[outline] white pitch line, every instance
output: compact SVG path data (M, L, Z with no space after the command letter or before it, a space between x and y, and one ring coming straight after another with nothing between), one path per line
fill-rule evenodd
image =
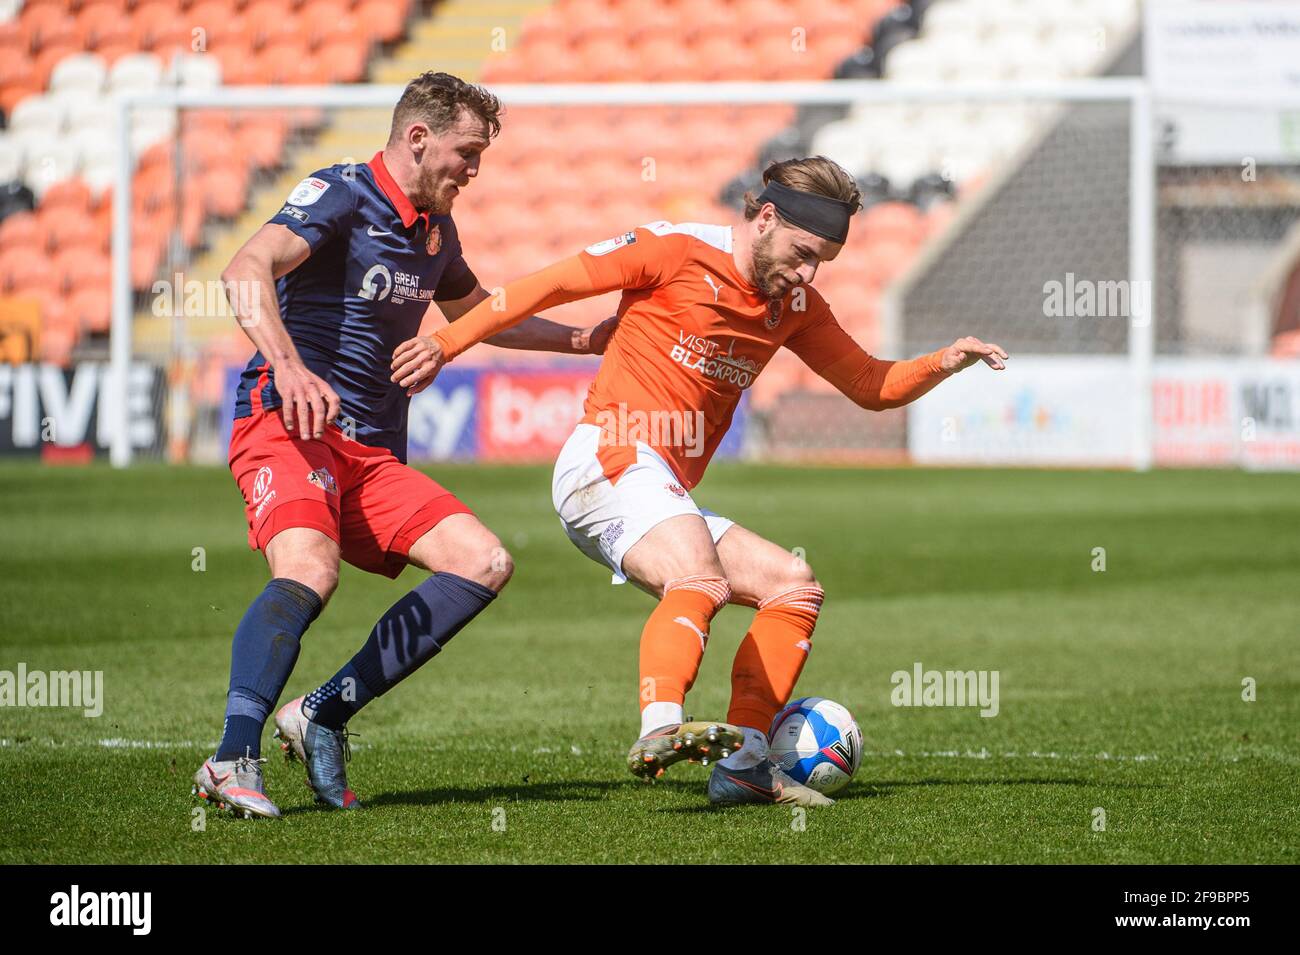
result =
M1178 757L1148 753L1126 754L1103 751L1096 753L1065 753L1054 751L992 751L982 748L977 750L904 751L900 749L864 752L863 759L893 759L904 758L939 759L1007 760L1026 759L1070 761L1157 762L1201 762L1207 757L1192 755ZM89 748L119 750L215 749L219 741L133 739L120 737L95 740L79 740L63 741L50 738L20 740L0 737L0 748L35 745L52 748ZM587 751L573 744L558 744L554 748L544 745L530 748L533 755L566 754L576 756L587 755ZM426 747L431 751L467 748L445 741L440 745L421 744L405 738L389 744L394 748ZM382 748L385 744L359 744L353 744L353 749ZM508 748L511 753L524 752L529 748L516 743ZM1216 757L1219 761L1238 762L1242 757ZM493 749L500 752L500 747L477 747L470 744L469 749Z
M1153 754L1113 754L1106 752L1090 754L1030 751L1023 753L1014 751L992 752L986 749L979 750L920 751L910 752L896 749L891 751L865 752L863 758L950 758L986 760L991 759L1030 759L1128 761L1134 762L1157 761L1168 758ZM1234 756L1231 761L1238 760Z

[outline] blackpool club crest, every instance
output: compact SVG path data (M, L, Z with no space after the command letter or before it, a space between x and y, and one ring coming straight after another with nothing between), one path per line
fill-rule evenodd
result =
M440 225L436 224L431 224L426 240L426 253L430 255L436 255L440 251L442 240L441 238Z
M782 315L782 300L778 299L771 299L768 304L768 315L764 322L765 328L770 331L774 330L779 326Z

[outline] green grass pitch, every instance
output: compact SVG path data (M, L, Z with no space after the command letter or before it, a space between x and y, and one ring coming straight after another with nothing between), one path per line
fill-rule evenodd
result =
M356 719L351 781L366 808L350 815L315 809L300 773L265 736L268 791L286 813L280 822L237 820L212 811L196 831L189 778L219 736L232 629L266 577L261 557L246 548L241 503L227 471L201 468L58 469L0 466L0 669L103 670L105 711L98 719L56 708L0 708L0 862L1034 862L1299 862L1300 848L1300 476L1272 474L873 470L717 465L696 499L789 547L802 547L829 595L798 692L844 702L863 726L867 755L836 807L810 812L803 825L784 807L711 808L704 799L706 769L679 765L653 787L629 777L623 757L636 732L637 638L651 602L582 557L566 540L550 508L548 468L439 467L431 471L472 505L514 553L518 572L502 599L434 661ZM419 580L414 569L394 583L346 568L334 600L308 634L287 695L301 694L335 672L386 608ZM889 675L920 660L927 669L998 670L1001 713L985 719L974 709L893 707ZM687 711L706 719L725 714L731 658L750 612L732 607L722 611ZM1106 571L1092 571L1096 547L1106 548ZM1256 701L1242 700L1244 678L1256 681ZM194 571L194 547L205 548L206 570Z

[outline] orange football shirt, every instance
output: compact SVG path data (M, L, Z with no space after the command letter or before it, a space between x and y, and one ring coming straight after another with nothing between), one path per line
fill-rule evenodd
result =
M583 422L598 425L607 432L598 453L604 472L614 479L635 460L638 439L661 455L687 489L697 485L732 419L738 400L783 345L861 406L877 410L911 401L946 377L939 364L939 352L906 362L881 361L867 354L835 320L826 302L811 286L796 286L777 302L767 299L738 272L732 253L732 228L724 226L659 222L591 246L578 255L505 287L505 310L493 310L490 298L436 335L448 361L473 344L521 321L536 310L621 288L620 320L584 404Z

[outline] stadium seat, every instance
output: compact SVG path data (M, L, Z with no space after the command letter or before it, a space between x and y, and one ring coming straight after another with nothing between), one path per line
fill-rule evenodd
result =
M345 36L334 34L319 49L316 54L318 63L324 71L324 81L334 83L357 82L364 78L369 51L369 44L364 38L353 36Z
M41 208L42 214L54 215L83 216L88 213L91 205L91 192L84 183L76 179L68 179L56 183L50 187L42 198Z
M6 183L18 180L22 172L24 157L24 150L20 141L4 132L0 132L0 183Z
M370 37L385 43L391 43L400 38L404 32L409 5L405 0L362 0L355 9L358 21L364 24Z
M91 333L107 333L111 325L111 284L80 287L69 299L69 310L75 317L80 327Z
M42 250L45 246L45 236L37 216L31 212L18 212L8 216L0 221L0 257L9 250L28 248Z
M20 27L30 38L31 50L38 51L54 46L80 49L75 22L63 8L49 4L27 5L19 17Z
M33 130L45 134L54 134L59 132L63 125L63 104L59 99L46 95L37 95L24 100L17 105L9 116L8 124L11 135L20 135Z
M860 222L855 222L853 227L859 238L871 243L883 241L917 245L924 239L925 229L922 215L914 206L900 202L884 202L873 206L862 214Z
M96 96L104 87L107 75L107 69L102 59L92 53L81 53L69 57L59 62L52 72L49 83L51 92L62 90L73 90L79 93Z
M136 44L136 39L131 20L123 10L105 3L101 3L82 8L76 19L76 29L83 48L93 50L103 46L126 43Z
M110 68L108 79L108 88L113 92L149 92L162 85L163 75L163 65L155 55L148 53L134 53L122 57Z

